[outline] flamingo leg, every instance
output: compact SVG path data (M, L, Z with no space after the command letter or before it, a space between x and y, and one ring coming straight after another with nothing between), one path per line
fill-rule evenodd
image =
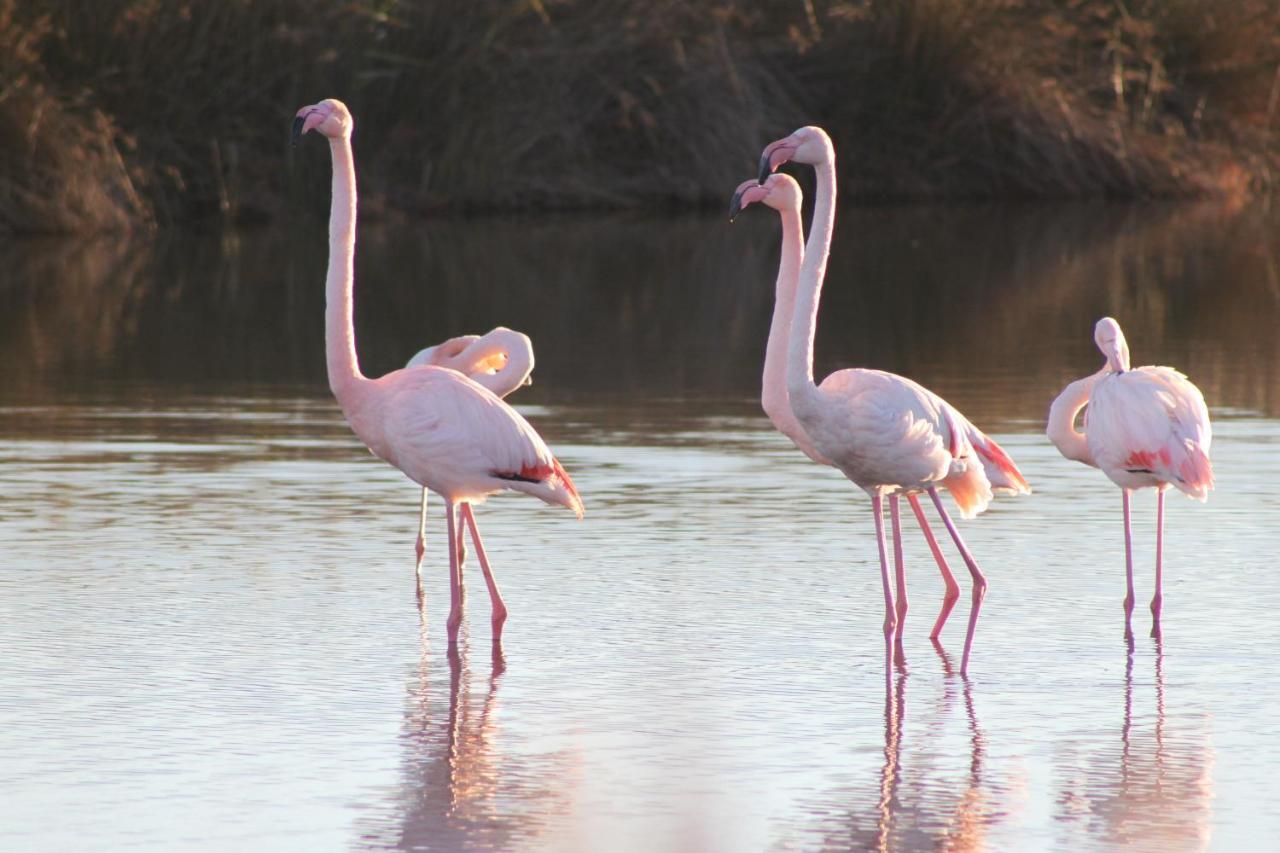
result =
M897 620L895 642L899 663L904 663L904 654L902 646L905 621L908 608L899 506L899 495L894 493L889 496L890 519L893 541L896 588L896 616Z
M491 569L470 503L462 503L461 513L469 529L472 541L490 594L492 609L492 640L495 646L501 644L501 635L508 612Z
M1151 637L1159 639L1161 635L1160 621L1162 606L1162 556L1165 489L1157 489L1157 521L1156 544L1155 581L1155 591L1151 602L1152 622Z
M423 598L423 590L421 580L421 570L425 547L425 537L427 517L428 491L424 486L422 490L421 504L420 525L415 547L416 555L415 569L416 587L420 604Z
M960 595L960 588L941 551L927 521L916 495L908 493L908 499L926 541L942 575L946 589L942 607L929 638L936 641Z
M980 610L987 588L987 581L945 509L935 486L929 486L928 491L936 508L970 573L973 581L972 602L960 672L962 676L967 675L967 667Z
M892 656L893 640L896 630L896 618L888 564L885 534L882 512L883 499L878 491L872 498L872 503L885 602L885 618L883 627L885 640L885 675L887 692L892 688Z
M463 613L463 595L460 580L460 569L456 544L460 532L457 528L457 516L455 504L452 500L446 499L446 507L450 569L450 611L447 622L447 626L450 648L456 648L457 641Z
M1129 489L1122 489L1123 518L1125 538L1126 579L1126 596L1123 603L1125 614L1125 637L1132 637L1131 622L1131 616L1134 606L1135 599L1133 581L1133 567L1131 521L1131 493Z

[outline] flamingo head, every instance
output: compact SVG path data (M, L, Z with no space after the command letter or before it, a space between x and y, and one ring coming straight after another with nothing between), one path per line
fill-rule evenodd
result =
M1095 342L1107 359L1107 369L1113 372L1124 372L1130 369L1130 357L1126 339L1117 321L1110 317L1104 317L1096 323L1094 336Z
M730 203L729 212L731 223L741 211L751 204L761 202L777 211L798 210L801 204L802 194L798 183L791 177L783 173L770 174L762 184L754 179L742 183L735 191Z
M795 131L790 135L767 145L761 155L759 170L759 183L763 184L767 177L785 163L791 161L814 166L830 162L833 158L833 146L829 136L822 128L815 126L805 126Z
M315 130L331 139L349 138L352 132L354 122L346 105L335 99L326 99L318 103L301 108L296 114L292 127L291 141L295 146L303 134Z

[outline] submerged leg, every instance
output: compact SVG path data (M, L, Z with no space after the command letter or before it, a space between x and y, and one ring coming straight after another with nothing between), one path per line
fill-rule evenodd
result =
M450 570L450 611L447 622L447 627L450 647L456 647L463 611L463 600L460 579L460 568L456 543L460 535L457 523L457 516L455 504L451 500L445 499L446 508Z
M492 638L495 645L500 644L502 631L508 612L493 574L480 536L471 505L464 502L461 506L462 514L470 531L471 538L491 597L492 613L491 619L492 627Z
M960 595L960 588L942 553L930 528L915 493L908 495L908 499L926 541L942 575L946 589L943 604L930 636L931 640L937 640L944 625Z
M1126 580L1126 596L1123 603L1125 614L1125 637L1132 637L1131 622L1131 616L1134 606L1135 598L1133 582L1133 567L1131 521L1131 493L1129 489L1122 489L1123 517L1125 540Z
M1155 571L1155 591L1151 602L1152 622L1151 637L1159 639L1161 635L1160 621L1162 606L1162 554L1163 534L1165 489L1157 489L1157 521Z
M895 639L896 650L899 665L905 663L905 657L902 645L905 622L908 607L899 506L899 495L895 493L889 496L889 502L896 586L896 617L897 621Z
M967 666L969 661L973 639L980 610L987 588L987 581L978 566L944 507L936 488L931 486L928 491L941 518L956 545L958 550L970 573L973 581L972 602L970 615L960 671L962 676L967 674Z
M892 650L896 627L896 619L888 565L887 553L882 511L882 496L877 492L872 499L872 503L885 602L885 618L883 627L885 640L885 668L886 690L890 690L892 686Z

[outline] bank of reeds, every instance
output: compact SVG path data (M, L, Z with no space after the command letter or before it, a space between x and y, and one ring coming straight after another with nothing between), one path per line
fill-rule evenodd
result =
M0 228L13 231L87 230L213 218L235 221L278 216L291 198L316 202L327 186L315 173L328 167L321 157L290 158L285 133L295 107L331 95L347 100L357 117L357 145L366 213L721 204L728 190L750 173L759 145L803 123L823 123L838 142L845 198L1160 196L1268 190L1271 186L1280 81L1280 4L1265 0L778 0L760 4L730 0L350 0L222 0L212 3L147 0L0 0Z

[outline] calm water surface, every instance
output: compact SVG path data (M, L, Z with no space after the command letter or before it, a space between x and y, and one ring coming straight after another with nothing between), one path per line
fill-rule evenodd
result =
M788 850L890 849L1101 850L1269 850L1280 827L1280 665L1275 618L1280 416L1278 217L1257 208L911 208L845 212L822 310L818 370L858 363L908 373L949 398L1003 443L1035 487L1033 497L1001 500L962 530L991 580L968 681L957 675L969 587L936 649L927 638L943 587L914 525L905 527L911 603L903 663L885 696L880 628L882 603L868 499L835 473L812 465L768 426L755 401L776 261L776 223L762 213L730 228L717 219L496 221L368 228L361 236L357 315L360 354L370 374L391 370L424 344L502 323L529 332L538 350L535 384L512 397L573 473L589 509L585 522L522 496L497 496L477 512L510 610L504 657L491 653L485 587L469 561L469 619L456 656L443 643L448 598L440 504L433 511L422 618L412 588L417 489L359 446L328 395L323 374L323 223L301 223L296 231L0 248L0 713L0 848L11 850L165 849ZM1122 639L1123 553L1119 493L1099 472L1062 460L1041 433L1048 403L1064 383L1098 367L1091 323L1106 312L1125 323L1136 363L1174 363L1201 385L1214 413L1218 489L1207 504L1169 500L1164 643L1146 637L1154 535L1154 496L1136 500L1139 637L1130 649Z

